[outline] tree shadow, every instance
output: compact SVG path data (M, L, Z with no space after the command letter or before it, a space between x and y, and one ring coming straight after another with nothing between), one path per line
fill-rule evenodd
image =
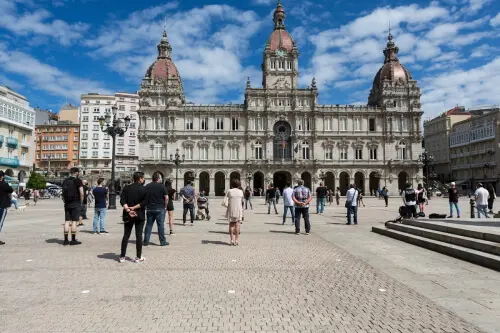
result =
M209 233L224 234L228 235L229 233L230 232L222 231L209 231Z
M222 245L229 245L231 244L227 242L217 241L202 240L201 243L204 244Z
M295 231L285 231L273 230L269 230L269 232L274 233L292 234L295 234Z
M63 245L64 241L63 239L53 238L51 239L44 240L46 241L46 243L52 244L56 244Z
M119 254L113 253L103 253L105 254L97 255L97 258L104 259L115 260L116 262L119 258Z

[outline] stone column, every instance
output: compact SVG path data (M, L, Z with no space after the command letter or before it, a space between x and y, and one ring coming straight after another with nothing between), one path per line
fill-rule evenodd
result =
M209 188L209 193L207 193L208 196L212 195L215 196L215 178L211 176L209 180L209 184L210 190Z
M230 188L230 181L229 177L226 177L225 180L225 194Z
M366 196L370 196L370 181L369 177L365 177L364 182L364 195Z

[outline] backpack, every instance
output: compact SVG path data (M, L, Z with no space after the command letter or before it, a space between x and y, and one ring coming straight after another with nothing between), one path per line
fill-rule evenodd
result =
M246 197L250 197L251 193L249 189L246 189L245 191L245 195Z
M80 200L78 189L75 182L76 178L71 177L66 179L65 179L62 185L62 196L65 203L75 202Z

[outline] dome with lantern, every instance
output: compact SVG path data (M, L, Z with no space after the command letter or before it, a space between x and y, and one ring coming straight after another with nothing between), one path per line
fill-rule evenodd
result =
M162 38L160 42L157 47L158 51L157 59L148 69L146 73L145 78L151 79L152 83L160 83L167 82L170 80L177 80L181 83L182 81L176 66L175 65L172 60L171 57L172 48L168 41L167 34L164 30Z
M267 42L267 48L271 51L283 50L287 52L291 52L295 46L295 42L291 36L286 29L284 23L286 16L283 6L280 0L278 0L277 6L274 12L273 19L275 27L269 38Z

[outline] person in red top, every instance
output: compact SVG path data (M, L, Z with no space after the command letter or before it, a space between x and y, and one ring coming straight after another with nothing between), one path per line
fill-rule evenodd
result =
M460 211L458 203L459 194L454 182L453 183L452 181L451 186L448 190L449 199L449 203L450 215L449 214L448 218L452 218L453 216L453 205L455 208L457 213L457 217L460 218Z

